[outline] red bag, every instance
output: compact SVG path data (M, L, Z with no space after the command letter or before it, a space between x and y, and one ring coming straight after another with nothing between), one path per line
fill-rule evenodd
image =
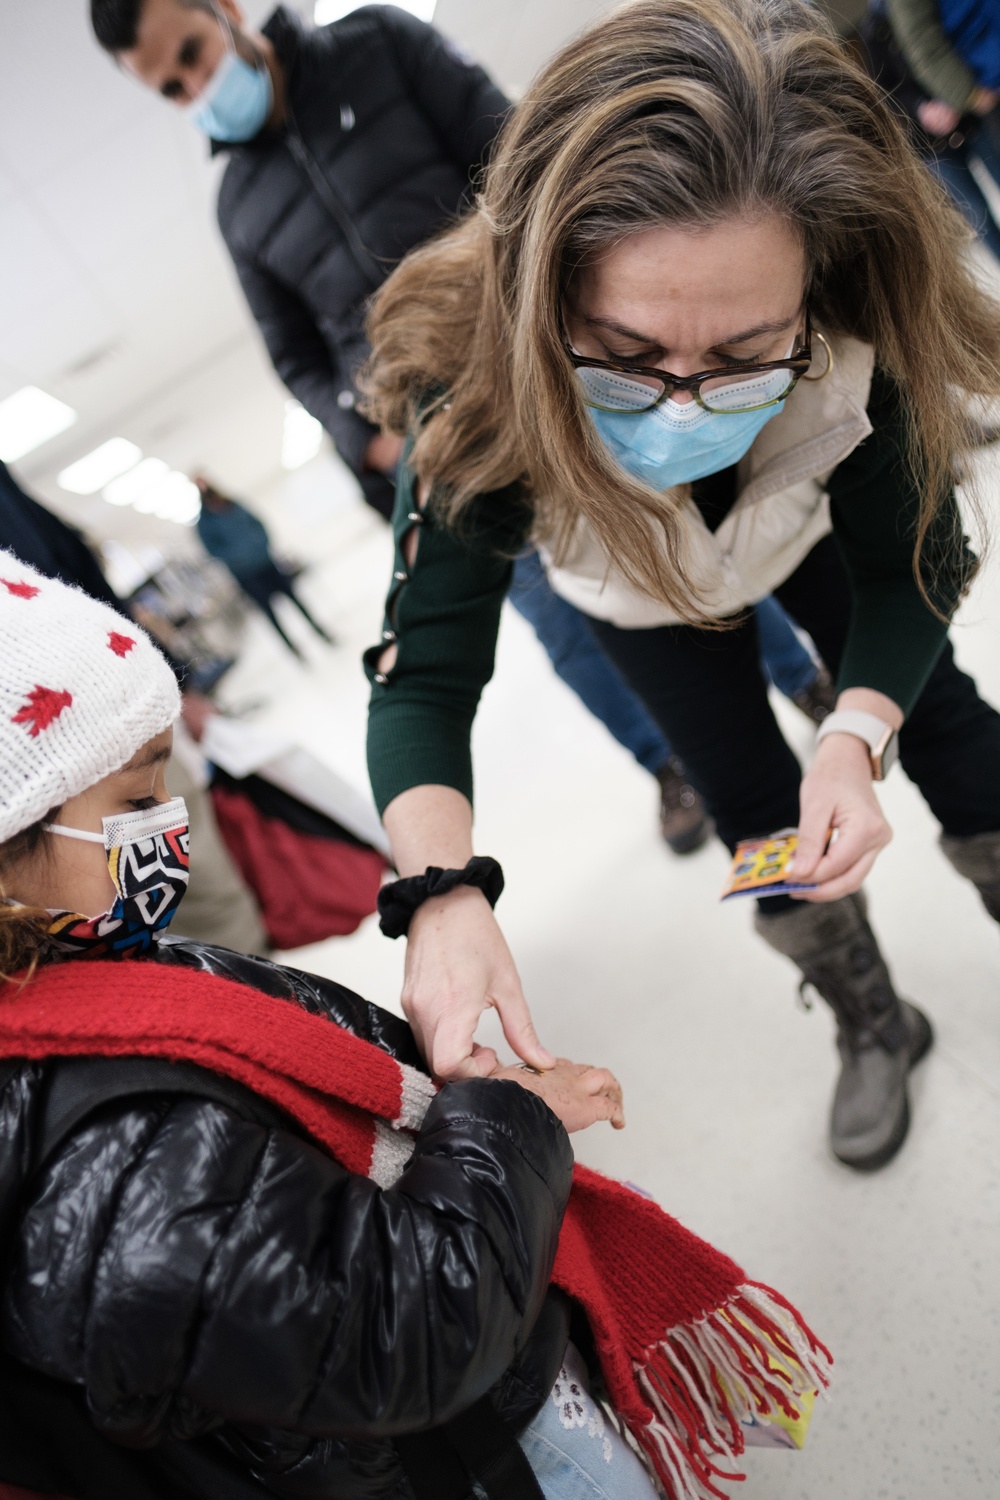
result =
M386 864L381 854L339 830L332 821L311 813L330 829L316 834L291 825L284 817L266 815L236 781L224 777L213 782L211 794L220 832L243 877L257 899L270 942L278 949L295 948L355 931L366 916L374 912Z

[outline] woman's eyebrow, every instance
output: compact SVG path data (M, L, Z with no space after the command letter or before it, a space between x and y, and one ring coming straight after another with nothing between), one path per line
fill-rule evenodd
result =
M641 345L658 349L662 347L656 339L647 336L609 319L584 315L583 320L589 326L606 329Z
M801 313L797 312L785 320L771 320L763 322L747 330L715 341L712 347L742 343L769 333L777 333L787 330L798 318ZM584 322L590 326L606 329L646 347L659 349L663 347L656 339L645 335L609 319L584 315Z

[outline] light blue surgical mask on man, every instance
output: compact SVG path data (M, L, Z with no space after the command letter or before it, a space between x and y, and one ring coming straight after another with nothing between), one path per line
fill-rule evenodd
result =
M622 374L587 366L577 370L594 425L609 451L625 470L657 491L688 483L731 466L745 455L764 426L783 409L789 381L787 370L761 372L760 378L739 383L738 397L741 404L755 396L761 404L750 410L709 411L694 401L679 403L669 398L646 411L634 411L635 403L649 387Z
M257 66L247 62L236 53L232 29L221 15L220 20L228 34L229 50L203 91L188 108L188 115L194 125L213 140L230 143L245 142L255 137L266 123L273 105L273 87L270 73L262 58Z

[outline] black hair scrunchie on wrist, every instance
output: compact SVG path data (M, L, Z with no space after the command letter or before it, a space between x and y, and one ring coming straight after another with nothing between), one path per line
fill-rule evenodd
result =
M380 931L392 939L407 934L414 913L427 900L447 893L462 884L480 888L493 908L504 889L504 876L499 862L490 857L473 857L463 869L443 869L439 867L428 867L423 875L403 878L381 887L377 903L380 919Z

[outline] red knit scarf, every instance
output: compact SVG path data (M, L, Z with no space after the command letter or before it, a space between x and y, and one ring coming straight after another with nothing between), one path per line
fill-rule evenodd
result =
M577 1165L552 1280L584 1308L592 1329L611 1406L672 1500L702 1500L722 1496L717 1481L742 1477L731 1465L743 1448L741 1419L798 1415L797 1398L827 1385L830 1356L780 1294L747 1279L738 1266L632 1190ZM7 984L0 993L0 1057L35 1059L79 1055L147 1055L189 1061L239 1081L288 1113L345 1168L389 1188L405 1167L414 1137L435 1090L430 1080L330 1021L238 983L204 973L127 961L68 962L43 968L25 985Z

